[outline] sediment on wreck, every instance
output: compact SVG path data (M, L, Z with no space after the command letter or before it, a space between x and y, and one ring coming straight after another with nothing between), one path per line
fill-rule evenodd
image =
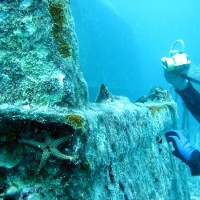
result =
M0 99L1 104L5 103L14 105L41 106L51 106L55 105L71 107L79 107L84 106L87 102L87 86L82 76L78 60L78 49L76 36L74 32L74 24L67 1L35 1L3 1L0 5L1 10L0 39L0 46L1 50L0 59L1 72L0 79L1 82L0 87L1 94Z
M177 108L169 93L159 88L152 90L148 96L141 98L138 102L133 104L126 97L116 96L110 93L105 84L101 86L96 103L88 103L88 96L87 85L82 75L78 60L78 48L73 21L69 6L69 1L59 0L33 1L1 1L0 6L0 67L1 71L0 78L0 89L1 93L0 100L0 196L6 198L12 193L17 199L30 199L91 200L114 199L118 200L125 199L189 199L188 190L186 182L186 170L184 165L172 156L170 146L165 142L164 134L166 130L176 128L177 118Z

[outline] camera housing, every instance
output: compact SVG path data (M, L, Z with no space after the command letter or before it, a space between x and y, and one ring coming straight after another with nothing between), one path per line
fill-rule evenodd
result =
M170 52L172 56L170 58L164 57L162 59L162 65L165 70L170 71L181 71L187 69L189 69L191 62L188 58L186 53L177 53L177 51L175 52Z

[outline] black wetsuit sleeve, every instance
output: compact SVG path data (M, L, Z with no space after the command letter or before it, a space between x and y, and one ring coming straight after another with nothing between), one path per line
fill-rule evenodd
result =
M198 93L198 91L194 88L190 82L188 82L188 84L186 88L184 90L180 91L176 90L176 91L180 96L187 107L188 109L198 122L200 122L200 93Z
M197 150L195 150L192 154L190 160L188 164L191 170L191 175L194 176L199 176L200 174L200 152Z
M175 90L180 96L187 107L188 109L198 122L200 122L200 93L194 88L190 82L188 82L188 84L186 88L184 90L180 91ZM197 150L196 150L192 153L191 158L188 164L191 170L191 174L194 176L199 176L200 174L200 152Z

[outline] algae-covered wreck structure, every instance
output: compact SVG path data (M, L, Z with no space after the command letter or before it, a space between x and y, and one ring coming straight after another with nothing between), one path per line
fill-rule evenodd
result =
M176 106L169 93L158 88L151 91L149 95L136 103L131 103L128 98L114 95L109 92L105 85L101 85L96 103L88 103L88 97L87 84L84 79L78 62L78 47L73 20L70 10L70 1L64 0L5 0L0 2L0 150L0 198L5 199L24 199L95 200L105 200L176 199L189 199L188 189L185 183L186 175L184 166L170 155L171 151L164 138L164 132L169 129L176 128L177 115Z

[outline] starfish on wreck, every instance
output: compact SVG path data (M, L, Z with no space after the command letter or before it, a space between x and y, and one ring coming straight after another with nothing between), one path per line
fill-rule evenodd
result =
M45 134L45 141L44 143L36 141L23 139L19 142L24 143L34 147L38 148L43 151L40 163L38 170L39 171L43 168L51 154L56 157L62 159L72 161L74 157L66 155L60 152L57 148L57 146L69 140L69 136L63 137L55 140L51 138L50 137L48 134Z

